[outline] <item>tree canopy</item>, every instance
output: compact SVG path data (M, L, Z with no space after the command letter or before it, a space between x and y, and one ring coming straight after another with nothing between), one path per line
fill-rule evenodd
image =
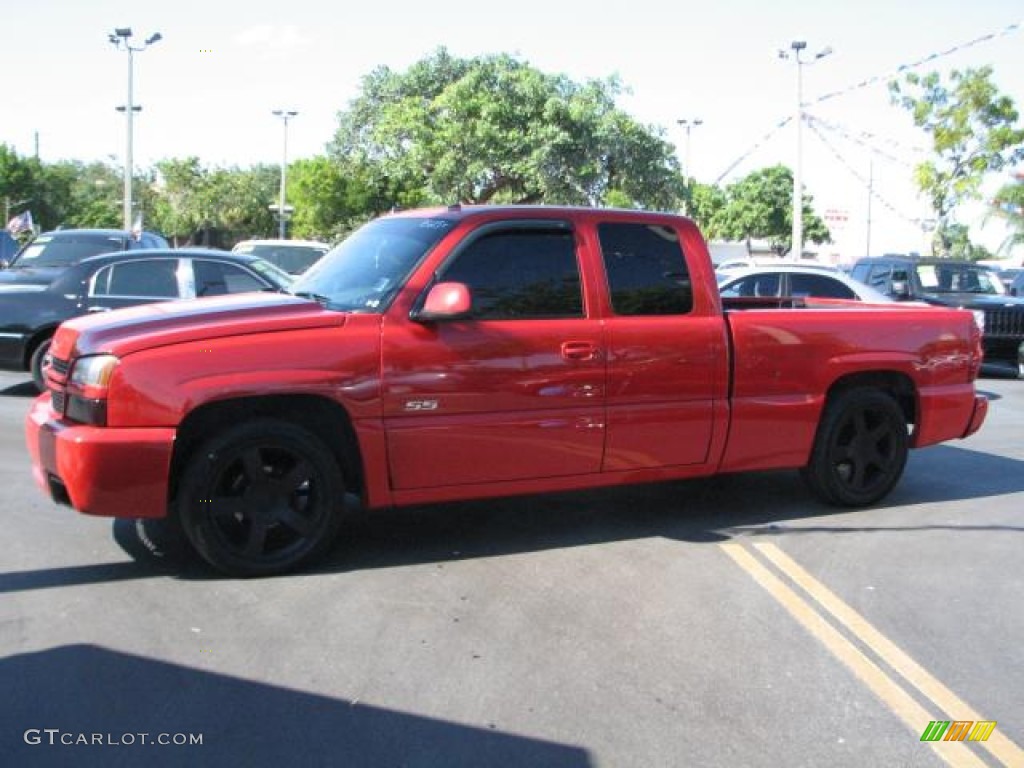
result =
M792 172L784 166L777 165L755 171L722 190L698 186L695 192L693 202L696 220L703 226L707 237L734 240L764 239L769 241L770 247L781 256L787 254L792 246L792 199L793 181ZM821 218L814 212L812 196L805 194L803 198L803 223L804 237L807 242L822 243L831 242L829 230Z
M933 157L917 166L915 173L918 188L928 196L938 219L938 251L949 253L951 215L962 202L979 198L982 183L987 173L1000 171L1024 159L1024 130L1017 125L1019 116L1012 99L999 93L991 78L992 67L951 72L947 83L935 72L925 75L907 74L902 82L892 81L889 86L893 101L911 112L915 124L931 136Z
M673 147L662 138L660 130L640 125L614 105L621 88L615 79L576 83L563 76L546 74L505 53L460 60L442 49L401 73L382 66L364 78L360 95L339 116L339 128L328 152L343 167L371 167L400 190L423 190L425 202L608 204L609 200L621 205L676 209L684 186Z

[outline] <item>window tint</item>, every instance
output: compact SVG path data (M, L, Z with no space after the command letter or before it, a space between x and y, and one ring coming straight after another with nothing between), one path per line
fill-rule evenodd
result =
M780 279L777 273L750 275L731 282L721 288L721 296L728 298L739 297L775 297L779 295L780 289Z
M871 287L881 291L888 294L890 290L890 280L891 268L887 265L877 265L871 268L868 278L865 282Z
M488 233L471 242L441 274L441 281L465 283L469 288L473 299L472 316L481 319L521 319L584 316L579 268L577 262L574 236L571 231L540 229L511 229Z
M254 275L235 265L222 262L194 259L193 265L196 287L196 297L202 297L263 290L268 286Z
M790 278L790 294L795 297L811 297L849 299L857 299L856 294L847 286L840 281L823 275L812 275L791 273Z
M667 227L627 223L606 223L600 225L598 230L611 296L613 310L620 315L664 315L689 313L693 307L692 285L677 233Z
M94 278L92 294L96 296L109 296L155 298L178 298L177 269L178 259L148 259L143 261L126 262L111 265L100 270Z

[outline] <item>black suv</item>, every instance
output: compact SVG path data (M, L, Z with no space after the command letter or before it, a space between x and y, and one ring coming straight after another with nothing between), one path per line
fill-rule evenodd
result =
M974 310L979 320L983 317L983 343L986 367L1016 371L1018 364L1018 349L1024 339L1024 298L1009 296L995 271L973 262L899 255L887 255L880 257L862 258L855 263L851 273L854 278L898 300L915 300L932 304Z

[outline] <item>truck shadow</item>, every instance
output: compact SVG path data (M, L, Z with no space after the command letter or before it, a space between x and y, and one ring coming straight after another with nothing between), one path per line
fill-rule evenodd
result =
M0 766L119 766L240 765L253 766L322 765L553 766L584 768L594 764L588 751L579 747L503 732L494 723L472 726L364 704L356 700L318 695L119 652L92 645L69 645L0 658L0 679L5 680L5 704L0 715ZM196 666L205 666L210 652L195 640Z
M823 505L812 498L794 471L729 475L695 480L374 511L351 510L338 543L326 558L307 572L328 574L552 550L655 537L691 544L719 543L741 536L787 535L795 532L874 533L881 534L917 530L982 530L1024 534L1024 526L971 526L936 524L902 526L894 519L891 525L863 526L863 510L844 510ZM0 594L61 586L163 577L191 580L217 579L222 577L198 558L175 527L162 521L114 520L113 537L130 561L0 574ZM903 479L880 509L985 499L1024 491L1024 462L956 447L939 446L913 453Z
M778 534L794 530L853 532L951 528L962 530L963 526L928 525L905 529L898 526L860 527L847 519L860 510L841 510L813 500L795 471L722 475L714 478L583 491L420 506L394 510L351 510L337 546L314 570L323 574L487 557L658 537L696 544L724 542L736 536ZM1024 462L960 448L940 446L913 453L904 479L881 507L895 507L986 498L1024 491ZM132 532L123 520L119 543L141 563L149 558L187 578L205 578L212 573L180 546L167 546L159 527L149 531L146 546L131 548ZM984 529L1024 532L1024 527L978 526ZM808 519L820 519L819 525L807 526ZM145 529L134 532L147 536Z

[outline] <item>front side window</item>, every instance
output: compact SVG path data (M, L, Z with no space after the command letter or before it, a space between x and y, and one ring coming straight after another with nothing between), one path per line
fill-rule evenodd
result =
M235 265L222 262L197 259L193 261L196 288L196 297L202 297L265 290L268 286L251 273Z
M564 229L516 227L506 230L495 230L479 236L457 254L454 260L440 271L439 280L445 282L459 282L468 286L473 300L472 314L475 319L525 319L582 317L584 313L580 275L573 232Z
M631 223L603 223L598 230L614 313L625 316L686 314L693 310L693 290L687 266L677 232L669 227Z
M177 274L178 259L148 259L141 261L126 262L109 265L97 272L92 281L91 295L99 297L163 298L171 299L179 298Z

